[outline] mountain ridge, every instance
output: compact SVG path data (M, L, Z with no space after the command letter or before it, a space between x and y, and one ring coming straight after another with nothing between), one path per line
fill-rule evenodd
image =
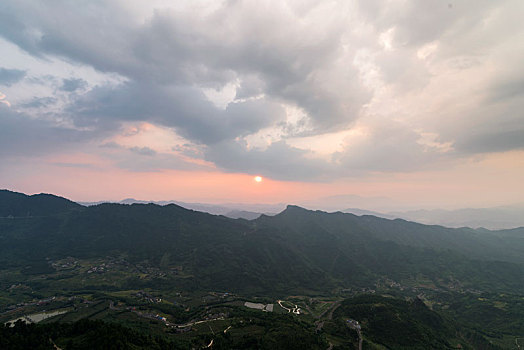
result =
M88 258L123 254L138 262L145 259L157 266L179 266L189 278L176 280L190 288L222 288L250 293L265 291L329 290L354 286L369 286L382 277L414 283L421 275L443 288L452 281L459 280L465 286L488 288L495 282L500 291L524 287L524 233L518 230L507 232L456 229L425 225L401 220L391 220L370 216L360 216L339 212L312 211L295 205L288 205L285 210L274 216L263 215L254 220L233 219L192 210L173 204L162 206L154 204L123 204L105 203L89 207L76 206L52 215L35 217L25 216L18 220L0 219L0 256L5 264L32 260L41 261L72 256ZM7 199L0 194L0 203Z
M83 207L83 206L66 198L46 193L42 193L29 195L4 189L0 189L0 217L6 217L39 216L56 214L61 213L66 211Z

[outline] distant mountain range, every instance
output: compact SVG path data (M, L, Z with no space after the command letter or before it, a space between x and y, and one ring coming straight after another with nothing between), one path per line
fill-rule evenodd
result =
M188 209L200 211L216 215L223 215L234 219L241 218L249 220L256 219L262 214L269 215L273 215L285 209L286 205L284 204L254 204L232 203L220 204L192 203L172 200L170 201L151 201L139 200L132 198L128 198L117 202L110 201L86 202L79 202L79 204L86 206L91 206L106 203L131 204L153 204L162 205L175 204Z
M452 210L443 210L439 209L429 210L400 211L396 212L381 213L352 208L345 209L343 212L350 213L357 215L373 215L389 219L400 218L425 224L438 225L457 228L464 227L494 229L507 229L520 227L524 227L524 205L516 205L512 206L505 206L489 208L471 208Z
M394 219L398 218L426 224L457 228L464 227L494 229L494 230L524 227L524 204L520 205L506 206L487 208L470 208L451 210L438 209L382 212L355 208L348 208L340 211L357 215L371 215L388 219ZM252 204L232 203L218 204L192 203L177 201L146 201L129 198L114 203L127 204L143 204L152 203L160 205L175 204L185 208L233 218L243 218L249 220L257 219L261 214L273 216L285 209L286 204ZM99 202L79 202L83 205L89 206L108 202L101 201Z
M472 208L453 210L421 210L396 213L389 213L389 215L395 215L409 220L427 224L437 224L450 227L474 227L472 228L483 227L489 229L504 229L520 227L524 226L524 205L517 205L513 206L505 206L489 208Z
M172 203L164 206L153 204L102 204L85 207L63 198L50 195L27 196L19 193L0 191L0 263L12 266L45 263L46 259L56 259L71 256L93 258L123 254L133 261L148 261L159 266L176 266L184 270L184 277L166 283L175 283L180 287L202 290L227 290L245 293L264 293L317 291L330 291L334 289L369 286L379 279L386 278L414 285L422 281L433 284L437 288L456 288L457 283L463 288L504 291L520 291L524 286L524 228L498 231L446 228L439 226L428 226L399 219L391 220L368 215L360 216L341 212L331 213L312 211L296 206L290 206L275 216L263 215L254 220L234 219L186 209Z

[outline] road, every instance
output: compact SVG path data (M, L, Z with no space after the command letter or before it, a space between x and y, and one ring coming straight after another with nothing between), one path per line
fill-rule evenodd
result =
M295 307L292 309L286 307L282 305L282 300L277 300L277 302L281 307L289 312L293 312L294 314L299 315L300 313L300 308L295 303Z
M328 313L327 318L327 319L331 320L333 316L333 312L340 306L340 301L337 301L328 309L323 312L319 315L317 316L318 320L315 323L316 327L315 332L320 332L324 325L324 321L321 321L321 319L324 315L324 314ZM329 341L329 346L327 350L331 350L335 346L330 342Z
M318 321L315 322L316 328L316 332L319 332L322 328L324 324L324 321L319 320L324 316L324 314L328 313L327 318L327 319L331 320L333 316L333 312L340 306L340 301L337 301L328 309L323 312L318 316L317 315Z
M217 317L219 318L214 318L205 320L197 321L184 324L172 324L172 326L180 328L184 328L190 326L207 322L215 321L219 320L223 320L226 318L222 317Z
M334 311L340 306L340 301L339 301L334 304L334 305L330 310L327 318L330 320L332 320Z
M330 320L333 318L333 314L336 309L340 306L340 301L337 301L332 307L329 311L327 318ZM362 350L362 345L363 341L360 329L351 327L357 331L359 339L359 350ZM319 330L322 328L323 324L323 322L322 322L319 329L319 325L317 325L317 330ZM330 348L332 348L332 344L330 344Z
M362 346L363 340L361 332L360 325L357 324L356 326L352 323L351 323L347 325L349 326L349 327L357 331L358 336L359 340L358 350L362 350Z

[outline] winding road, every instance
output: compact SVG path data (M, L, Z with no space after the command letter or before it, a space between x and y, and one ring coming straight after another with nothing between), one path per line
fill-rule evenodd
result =
M295 303L295 307L292 309L286 307L282 305L282 300L277 300L277 302L281 307L289 312L293 312L294 314L299 315L300 313L300 308Z

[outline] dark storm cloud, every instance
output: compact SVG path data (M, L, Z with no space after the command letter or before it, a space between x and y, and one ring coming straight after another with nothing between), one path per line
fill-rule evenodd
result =
M0 85L9 86L10 86L18 82L24 78L26 74L26 71L22 70L14 69L8 69L0 67Z

